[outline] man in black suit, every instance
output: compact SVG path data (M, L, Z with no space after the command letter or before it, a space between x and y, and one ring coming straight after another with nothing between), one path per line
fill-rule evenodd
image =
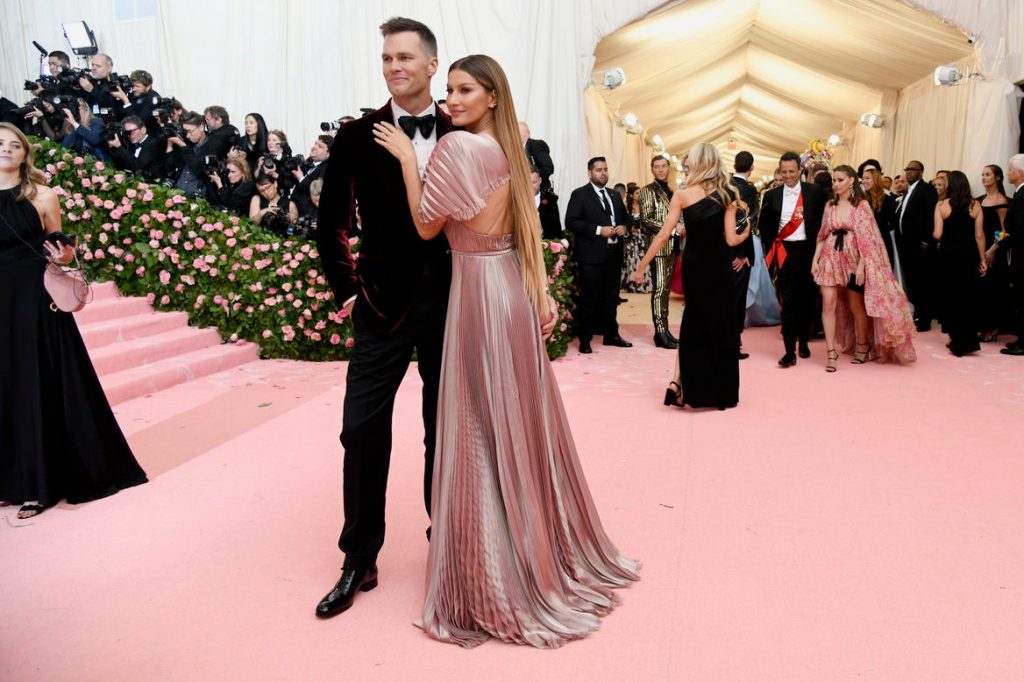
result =
M530 130L526 122L519 121L519 130L529 164L537 168L542 178L542 190L550 192L552 188L550 178L554 171L554 165L550 155L549 147L545 141L530 138Z
M780 157L780 177L783 184L766 193L761 207L758 225L769 269L777 273L777 289L781 305L782 331L786 350L778 364L784 368L796 365L798 341L800 358L810 358L808 342L813 325L818 288L811 275L811 264L825 206L825 199L817 185L800 181L800 158L795 152L787 151Z
M161 127L153 115L155 101L160 98L159 93L152 88L153 82L152 75L143 70L136 70L130 74L131 88L130 96L118 87L113 88L111 92L112 96L121 102L121 119L136 116L143 121L150 135L158 136Z
M208 106L204 111L204 116L208 130L209 144L208 154L216 155L219 160L224 160L230 150L238 144L239 136L238 130L230 123L228 111L223 107L218 105Z
M316 179L321 178L326 167L325 162L329 155L331 146L335 139L327 134L320 134L310 149L307 165L294 171L294 176L297 181L290 198L296 205L300 216L316 216L317 207L313 205L310 195L310 186Z
M616 318L623 260L623 238L626 232L627 211L619 194L606 188L609 175L605 157L594 157L588 161L589 183L573 191L570 197L566 214L566 227L575 234L573 256L578 265L579 301L576 319L578 326L579 349L581 353L592 353L591 341L594 334L604 334L604 345L622 347L633 346L620 337Z
M1009 160L1007 178L1015 188L1004 222L1005 235L999 243L999 250L1008 249L1010 254L1010 275L1015 329L1012 330L1017 334L1017 340L999 352L1007 355L1024 356L1024 154L1016 154Z
M917 330L921 332L929 330L936 311L935 298L936 243L933 237L934 225L934 213L938 198L935 188L921 179L925 166L919 161L914 160L907 163L904 173L907 190L897 210L897 245L907 285L908 297L914 308L914 317Z
M126 148L117 136L107 141L113 163L118 168L140 174L148 180L153 181L163 177L166 163L164 141L149 133L142 119L136 116L128 116L121 123L131 145Z
M542 190L542 178L538 168L531 166L531 182L534 195L534 200L538 211L542 229L542 237L546 240L560 239L563 232L557 204L558 196L552 192Z
M395 124L413 123L413 139L421 169L438 139L452 129L450 119L438 110L430 95L430 79L437 70L436 39L428 27L411 19L395 18L384 23L383 73L392 98L384 107L342 127L335 138L326 169L318 222L317 243L324 270L338 305L352 313L356 341L348 367L341 439L344 449L344 524L338 546L345 555L341 578L317 606L315 615L325 619L349 609L357 593L377 586L376 559L385 537L385 497L392 441L392 417L395 397L415 349L423 382L422 413L424 425L424 500L429 515L442 344L452 266L444 234L428 242L420 239L409 212L400 163L373 139L373 124L384 121ZM362 221L362 240L358 262L353 258L348 241L354 227L352 207L357 201Z
M732 266L734 273L736 315L737 323L736 328L740 338L736 348L740 348L739 359L746 359L750 355L742 351L742 333L745 322L747 293L755 251L752 240L746 239L742 244L731 249L733 257ZM747 205L747 211L741 216L737 216L737 228L739 230L741 221L745 219L752 225L756 223L758 208L758 194L756 189L749 181L754 159L750 152L742 151L736 155L734 162L734 174L730 181L737 191L741 200Z

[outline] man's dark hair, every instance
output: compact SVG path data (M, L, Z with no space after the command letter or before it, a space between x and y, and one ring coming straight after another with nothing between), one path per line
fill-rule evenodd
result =
M382 36L385 37L396 33L409 32L413 32L418 35L425 52L431 57L437 58L437 41L433 32L424 24L415 20L403 17L392 17L382 24L380 28Z
M57 58L61 65L66 67L70 67L70 59L68 54L62 51L57 50L49 53L47 58Z
M325 144L329 149L335 140L332 136L325 134L317 135L317 139Z
M734 160L734 168L737 173L745 173L751 171L754 161L754 157L749 151L740 151L736 156Z
M881 175L882 169L881 165L879 161L875 159L869 158L860 164L857 169L858 177L863 176L864 171L869 167L873 167L878 170Z
M671 162L669 158L662 154L656 154L651 160L651 166L652 170L656 161L662 160L668 162L671 166Z
M121 121L122 125L129 124L134 125L136 128L143 129L145 128L145 124L141 118L135 115L131 115L126 117Z
M213 105L206 108L203 113L210 115L221 120L223 125L228 125L230 124L228 111L223 106Z
M592 158L588 161L587 166L588 171L592 171L595 164L601 162L607 163L606 158L602 156L598 156Z
M153 78L151 74L144 70L135 70L130 75L130 80L133 82L137 82L147 87L153 86Z
M909 164L916 164L920 167L920 171L923 175L925 169L924 164L921 162L916 160L912 160L907 163Z
M613 187L614 190L619 191L620 189L624 191L626 189L626 185L624 183L618 182L620 183L616 183Z
M189 112L182 116L181 123L183 125L189 125L199 127L205 129L206 122L204 117L196 112Z
M787 151L781 155L779 164L780 168L783 162L791 161L795 161L799 169L800 163L800 156L795 152L791 151Z

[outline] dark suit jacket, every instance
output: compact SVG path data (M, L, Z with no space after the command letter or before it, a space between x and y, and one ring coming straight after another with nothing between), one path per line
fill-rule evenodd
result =
M160 126L153 116L154 104L153 105L154 98L160 98L159 92L152 90L142 96L137 98L129 93L129 104L126 106L121 106L121 119L133 115L139 117L144 123L150 135L156 135L160 133Z
M1004 229L1005 235L999 243L999 250L1008 249L1011 254L1011 270L1018 275L1018 282L1024 274L1024 187L1020 187L1015 193L1011 201L1004 220Z
M429 242L421 239L410 216L400 162L374 141L372 125L379 122L394 123L390 100L384 107L342 127L334 140L324 174L316 240L324 271L339 307L352 296L357 296L360 312L374 331L387 334L395 330L406 318L422 281L428 273L447 287L451 274L451 259L443 232ZM358 263L351 252L348 241L355 228L354 207L358 200L362 231ZM452 130L451 119L438 109L436 128L438 138Z
M550 178L554 171L554 165L550 155L549 146L543 140L528 138L525 144L525 150L529 161L531 165L536 166L540 173L542 180L542 190L551 190Z
M317 211L316 207L312 203L310 196L310 186L317 178L322 178L326 167L326 162L322 162L314 168L309 169L304 175L302 180L297 183L292 192L292 201L295 202L300 215L304 216L309 215L315 216Z
M149 180L155 180L163 177L166 163L165 144L163 139L149 134L142 143L138 156L135 156L135 147L123 147L110 148L110 154L114 163L118 168L140 174Z
M608 238L597 236L597 227L608 226L610 217L590 182L573 191L569 200L566 213L566 227L575 234L573 253L575 260L580 263L601 264L609 258L621 258L623 246L623 237L619 236L616 244L608 244ZM615 216L614 225L627 225L629 218L626 208L618 192L606 188Z
M745 179L733 176L729 181L736 189L740 198L748 207L746 215L751 225L756 224L758 208L758 194L756 188ZM743 243L731 249L734 257L747 258L753 266L755 251L752 239L746 239ZM737 213L737 228L741 227L740 222L744 216Z
M758 218L758 226L765 255L767 255L779 232L779 223L782 213L784 184L765 193ZM814 245L821 227L822 219L826 200L819 187L811 183L801 182L800 185L803 196L804 226L808 242Z
M563 231L557 203L559 197L552 192L541 189L541 203L538 208L541 225L543 238L547 240L556 239L561 239Z
M901 222L899 210L895 216L896 231L899 236L896 242L902 245L917 245L922 243L933 244L934 220L935 207L938 201L937 192L933 186L922 179L918 182L910 196L909 200L905 197L902 203L905 204Z
M209 143L209 149L206 153L215 155L221 160L225 159L230 149L238 143L239 135L238 131L232 124L227 124L216 130L212 130L208 133Z

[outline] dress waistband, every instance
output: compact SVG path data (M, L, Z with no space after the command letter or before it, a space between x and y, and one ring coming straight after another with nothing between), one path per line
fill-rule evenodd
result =
M452 254L467 257L490 257L499 256L514 252L514 248L510 247L502 250L492 251L461 251L454 248L451 249Z
M849 230L843 229L834 229L833 232L835 235L834 249L837 251L843 251L844 249L845 237Z

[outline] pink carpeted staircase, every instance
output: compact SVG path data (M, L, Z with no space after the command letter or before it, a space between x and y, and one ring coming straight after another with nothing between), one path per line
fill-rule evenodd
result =
M258 347L253 343L224 345L216 328L201 329L189 327L187 316L184 312L155 312L144 298L121 297L113 282L93 284L94 300L75 316L78 325L109 401L112 405L134 398L150 394L193 379L237 366L258 359Z

